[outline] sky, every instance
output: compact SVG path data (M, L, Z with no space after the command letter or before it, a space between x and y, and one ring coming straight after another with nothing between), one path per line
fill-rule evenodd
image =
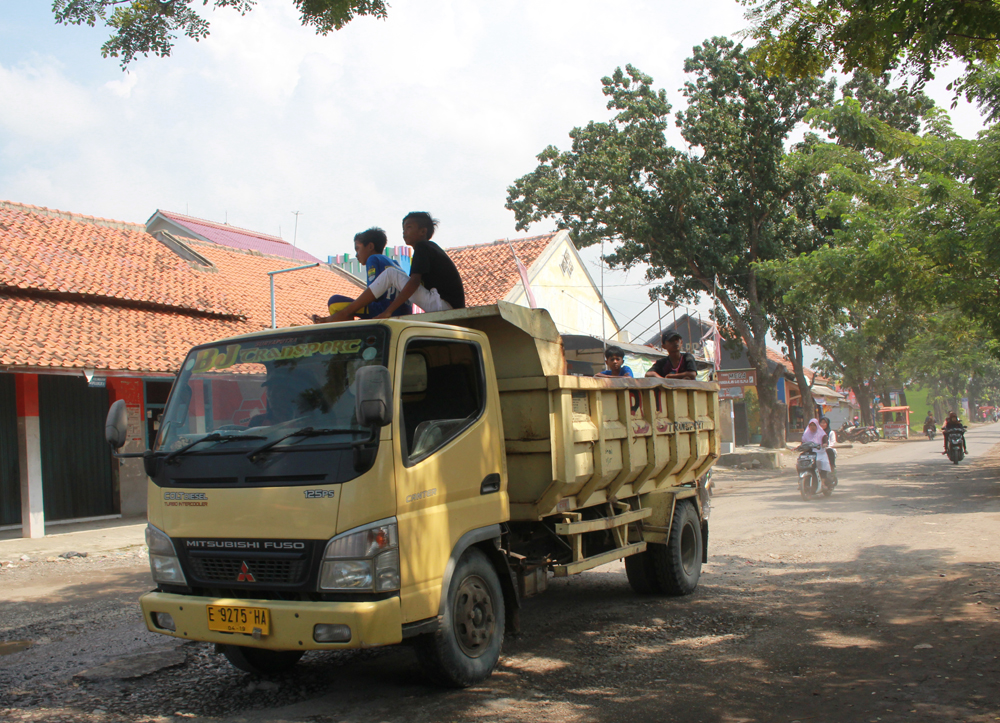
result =
M550 144L565 149L571 128L609 117L599 79L630 63L652 76L676 110L682 107L683 62L695 45L715 35L733 36L746 26L737 0L503 0L392 0L387 21L363 17L324 37L301 25L291 0L259 0L255 9L243 18L230 9L202 10L211 23L211 35L200 43L179 38L170 58L140 58L124 73L116 60L99 55L108 29L55 25L48 2L3 3L0 20L0 199L142 224L159 208L281 236L319 257L351 251L353 234L375 224L388 230L391 245L401 245L400 221L408 211L427 210L442 222L434 240L448 248L555 230L551 221L517 232L513 213L504 208L509 184L536 167L536 155ZM644 267L625 272L604 269L605 296L620 325L640 314L627 328L634 337L648 338L657 323L656 306L639 313L649 303ZM958 133L973 138L983 124L975 108L963 103L951 114ZM928 90L941 106L952 100L944 85L954 76L944 71ZM602 276L599 249L581 251L596 281ZM670 141L684 145L675 128Z

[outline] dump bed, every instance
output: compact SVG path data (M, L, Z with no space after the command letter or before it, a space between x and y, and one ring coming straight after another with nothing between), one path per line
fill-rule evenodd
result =
M617 379L566 375L561 339L548 313L502 302L493 306L427 314L421 320L479 329L488 335L498 380L505 441L511 520L536 520L550 515L691 483L706 472L719 456L718 385L710 382L650 379Z

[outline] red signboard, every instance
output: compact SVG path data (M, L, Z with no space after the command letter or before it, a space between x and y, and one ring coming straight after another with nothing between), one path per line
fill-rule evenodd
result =
M718 382L721 387L735 387L756 386L756 371L751 368L746 370L720 370L717 374Z

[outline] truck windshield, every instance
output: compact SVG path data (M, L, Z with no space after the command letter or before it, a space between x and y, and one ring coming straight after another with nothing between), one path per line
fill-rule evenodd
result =
M289 443L302 445L349 441L369 432L355 420L354 380L359 367L386 363L388 332L383 326L336 329L309 328L281 335L198 347L190 352L172 391L153 451L169 454L190 446L184 454L213 453L246 453L249 445L257 447L307 427L330 431L329 435L308 434L290 437Z

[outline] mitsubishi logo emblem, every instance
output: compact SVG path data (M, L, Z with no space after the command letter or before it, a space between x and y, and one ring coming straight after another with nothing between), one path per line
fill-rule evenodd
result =
M246 562L242 562L240 572L238 576L237 581L242 582L255 582L255 579L248 566Z

